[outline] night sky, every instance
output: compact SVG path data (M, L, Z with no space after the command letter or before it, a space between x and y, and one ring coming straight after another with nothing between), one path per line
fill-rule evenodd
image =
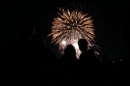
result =
M44 0L40 2L36 1L25 2L23 1L11 2L13 1L7 1L1 2L1 6L0 10L1 16L0 15L1 26L0 30L1 28L0 34L1 34L0 46L1 46L5 43L16 38L18 35L18 27L20 23L24 21L28 21L32 23L36 28L36 33L39 33L46 37L51 31L51 22L52 22L54 17L56 17L56 13L58 12L58 7L67 6L65 5L70 4L70 1L65 0L61 0L61 1L56 0L52 2L51 0ZM128 52L123 39L122 36L122 32L123 24L122 17L123 8L127 2L123 2L119 1L118 2L114 1L115 2L109 1L105 1L107 0L102 1L96 0L86 0L86 1L94 6L93 8L98 10L99 13L97 15L96 20L99 24L101 21L101 25L96 25L100 27L98 27L96 35L97 35L97 43L101 48L101 52L100 58L101 58L103 54L108 54L109 58L110 56L109 60L120 59L124 59L126 56ZM50 46L51 38L46 38L46 40L47 44L54 53L58 55L58 46L56 46L52 44ZM82 2L82 0L79 1Z

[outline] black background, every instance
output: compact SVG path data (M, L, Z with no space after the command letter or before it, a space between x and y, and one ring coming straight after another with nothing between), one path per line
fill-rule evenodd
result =
M5 43L16 38L18 35L18 27L20 23L24 21L28 21L32 23L36 28L36 33L44 34L43 35L45 38L46 36L46 41L51 50L59 56L58 51L58 46L53 44L50 44L51 40L51 37L47 38L47 36L51 31L51 27L54 16L55 18L58 11L58 7L64 7L71 3L72 1L63 0L59 1L57 0L53 1L49 0L44 0L39 2L37 1L2 1L0 7L0 19L1 23L0 32L1 36L0 37L0 46L1 46ZM97 16L95 18L99 25L97 25L96 30L97 39L97 43L101 48L101 52L100 50L101 55L99 56L101 56L106 53L111 58L108 60L120 59L124 59L126 56L128 52L127 47L125 44L123 36L124 33L121 33L127 29L123 26L126 24L130 24L129 23L125 23L124 25L124 17L127 18L125 14L126 11L126 15L128 10L124 10L128 3L129 2L121 1L110 1L103 0L105 1L93 0L88 0L84 1L80 0L80 2L87 2L93 6L95 6L91 8L98 9L98 12L100 13L92 14ZM128 35L126 39L129 38ZM74 0L74 2L78 2L76 1Z

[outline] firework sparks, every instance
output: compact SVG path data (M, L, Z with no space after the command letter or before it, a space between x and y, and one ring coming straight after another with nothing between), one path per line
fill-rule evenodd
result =
M69 10L70 9L66 10L59 8L61 12L62 13L58 13L58 15L59 17L54 18L54 22L52 22L53 26L52 27L52 31L48 36L52 35L53 39L52 37L52 42L56 43L54 44L59 44L59 48L60 50L64 50L65 48L68 44L72 44L75 48L76 49L77 57L78 58L81 52L80 51L77 43L79 39L85 38L83 39L85 39L90 43L94 42L94 37L95 39L93 20L90 18L92 17L87 15L89 14L85 14L80 11L76 10L71 11Z
M89 49L93 49L95 54L95 56L96 56L100 55L99 50L100 52L100 46L97 45L93 43L92 42L89 46Z

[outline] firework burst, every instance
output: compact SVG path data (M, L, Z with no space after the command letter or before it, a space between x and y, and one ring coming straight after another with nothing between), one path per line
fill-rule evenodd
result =
M59 48L60 50L64 50L64 49L68 44L72 44L75 48L77 53L77 58L79 57L80 53L80 51L77 43L79 39L86 39L91 46L92 41L93 43L94 41L95 36L94 31L95 29L94 28L93 21L90 15L89 17L88 14L83 13L83 12L76 9L77 10L70 11L69 9L65 10L63 8L59 8L59 9L61 12L62 13L58 13L58 17L54 18L54 22L53 20L52 25L53 23L52 27L52 31L48 36L52 35L52 43L54 42L55 44L59 44Z

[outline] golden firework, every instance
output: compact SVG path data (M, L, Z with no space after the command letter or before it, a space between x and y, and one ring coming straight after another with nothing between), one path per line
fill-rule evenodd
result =
M64 50L64 49L68 44L72 44L75 48L77 53L77 59L80 53L80 49L79 51L78 45L77 43L79 39L83 39L83 38L87 40L90 45L91 43L94 42L95 35L94 32L94 29L95 31L92 18L88 14L81 12L83 11L78 11L77 9L72 11L68 10L70 9L64 10L63 8L59 8L59 9L61 12L60 14L58 11L58 17L54 18L54 21L52 22L53 26L52 24L52 30L50 34L48 36L52 35L52 42L56 43L54 44L59 44L59 48L60 50Z

